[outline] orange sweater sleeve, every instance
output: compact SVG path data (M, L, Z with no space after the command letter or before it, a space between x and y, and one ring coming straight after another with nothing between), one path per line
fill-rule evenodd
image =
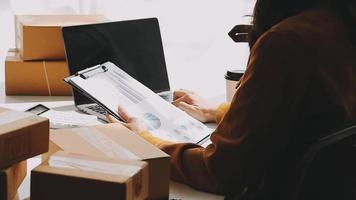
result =
M282 149L284 142L289 136L284 132L288 129L289 117L284 103L287 91L292 91L289 97L292 103L298 99L297 93L303 92L303 83L300 79L299 67L306 64L298 62L304 59L298 59L306 52L297 47L302 42L293 37L272 32L265 35L257 42L252 50L248 67L232 102L230 107L226 104L219 107L217 122L221 121L210 137L212 144L205 148L195 144L185 143L177 144L166 142L151 136L147 133L140 134L145 138L150 141L171 156L171 175L172 179L188 184L200 190L224 194L230 191L241 192L248 182L257 180L263 172L263 167L272 160L274 155ZM290 84L293 80L299 84ZM293 97L293 90L297 91ZM295 87L290 90L288 86ZM291 69L296 70L291 73Z

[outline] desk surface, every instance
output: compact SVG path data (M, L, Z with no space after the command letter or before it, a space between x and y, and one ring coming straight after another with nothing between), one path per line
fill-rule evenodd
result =
M44 104L48 107L58 110L67 111L75 109L72 97L67 97L29 96L5 96L4 83L0 83L0 106L10 108L16 110L22 111L40 103ZM182 199L199 200L197 199L214 200L223 199L223 197L221 196L211 194L198 191L186 185L185 185L171 181L170 184L170 198L175 199ZM24 182L18 190L19 194L19 199L27 199L30 195L30 171L42 162L39 156L28 160L28 172Z

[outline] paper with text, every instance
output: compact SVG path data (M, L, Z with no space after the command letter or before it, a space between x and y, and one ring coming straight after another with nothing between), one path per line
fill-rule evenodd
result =
M127 110L133 115L143 119L152 134L163 139L176 142L190 142L197 143L209 136L212 130L197 120L193 118L183 111L182 111L163 99L115 65L110 62L102 64L98 69L98 66L88 69L89 72L87 76L75 76L70 80L75 86L80 88L97 101L101 103L114 113L116 113L119 105Z

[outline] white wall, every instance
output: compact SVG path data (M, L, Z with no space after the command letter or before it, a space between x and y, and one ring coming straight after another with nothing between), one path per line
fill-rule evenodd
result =
M3 65L6 54L7 49L15 46L14 39L14 33L13 14L103 14L113 20L119 20L152 17L159 17L167 64L172 88L188 88L200 91L203 95L208 96L216 94L222 94L224 91L224 81L223 76L227 68L244 69L247 57L247 45L237 45L228 37L227 33L235 24L249 22L249 17L242 17L247 14L251 14L251 6L254 0L225 0L221 1L209 0L107 0L0 0L0 61L2 65L0 65L0 81L4 81L4 69Z

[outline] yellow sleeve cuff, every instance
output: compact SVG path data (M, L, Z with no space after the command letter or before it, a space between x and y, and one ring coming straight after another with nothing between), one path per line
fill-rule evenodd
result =
M217 110L216 115L216 123L220 123L226 113L229 109L230 107L230 103L224 103L220 105Z
M166 141L154 136L149 132L148 131L144 131L138 134L140 135L140 136L147 141L152 144L159 148L160 148L166 145L173 144L172 142Z

